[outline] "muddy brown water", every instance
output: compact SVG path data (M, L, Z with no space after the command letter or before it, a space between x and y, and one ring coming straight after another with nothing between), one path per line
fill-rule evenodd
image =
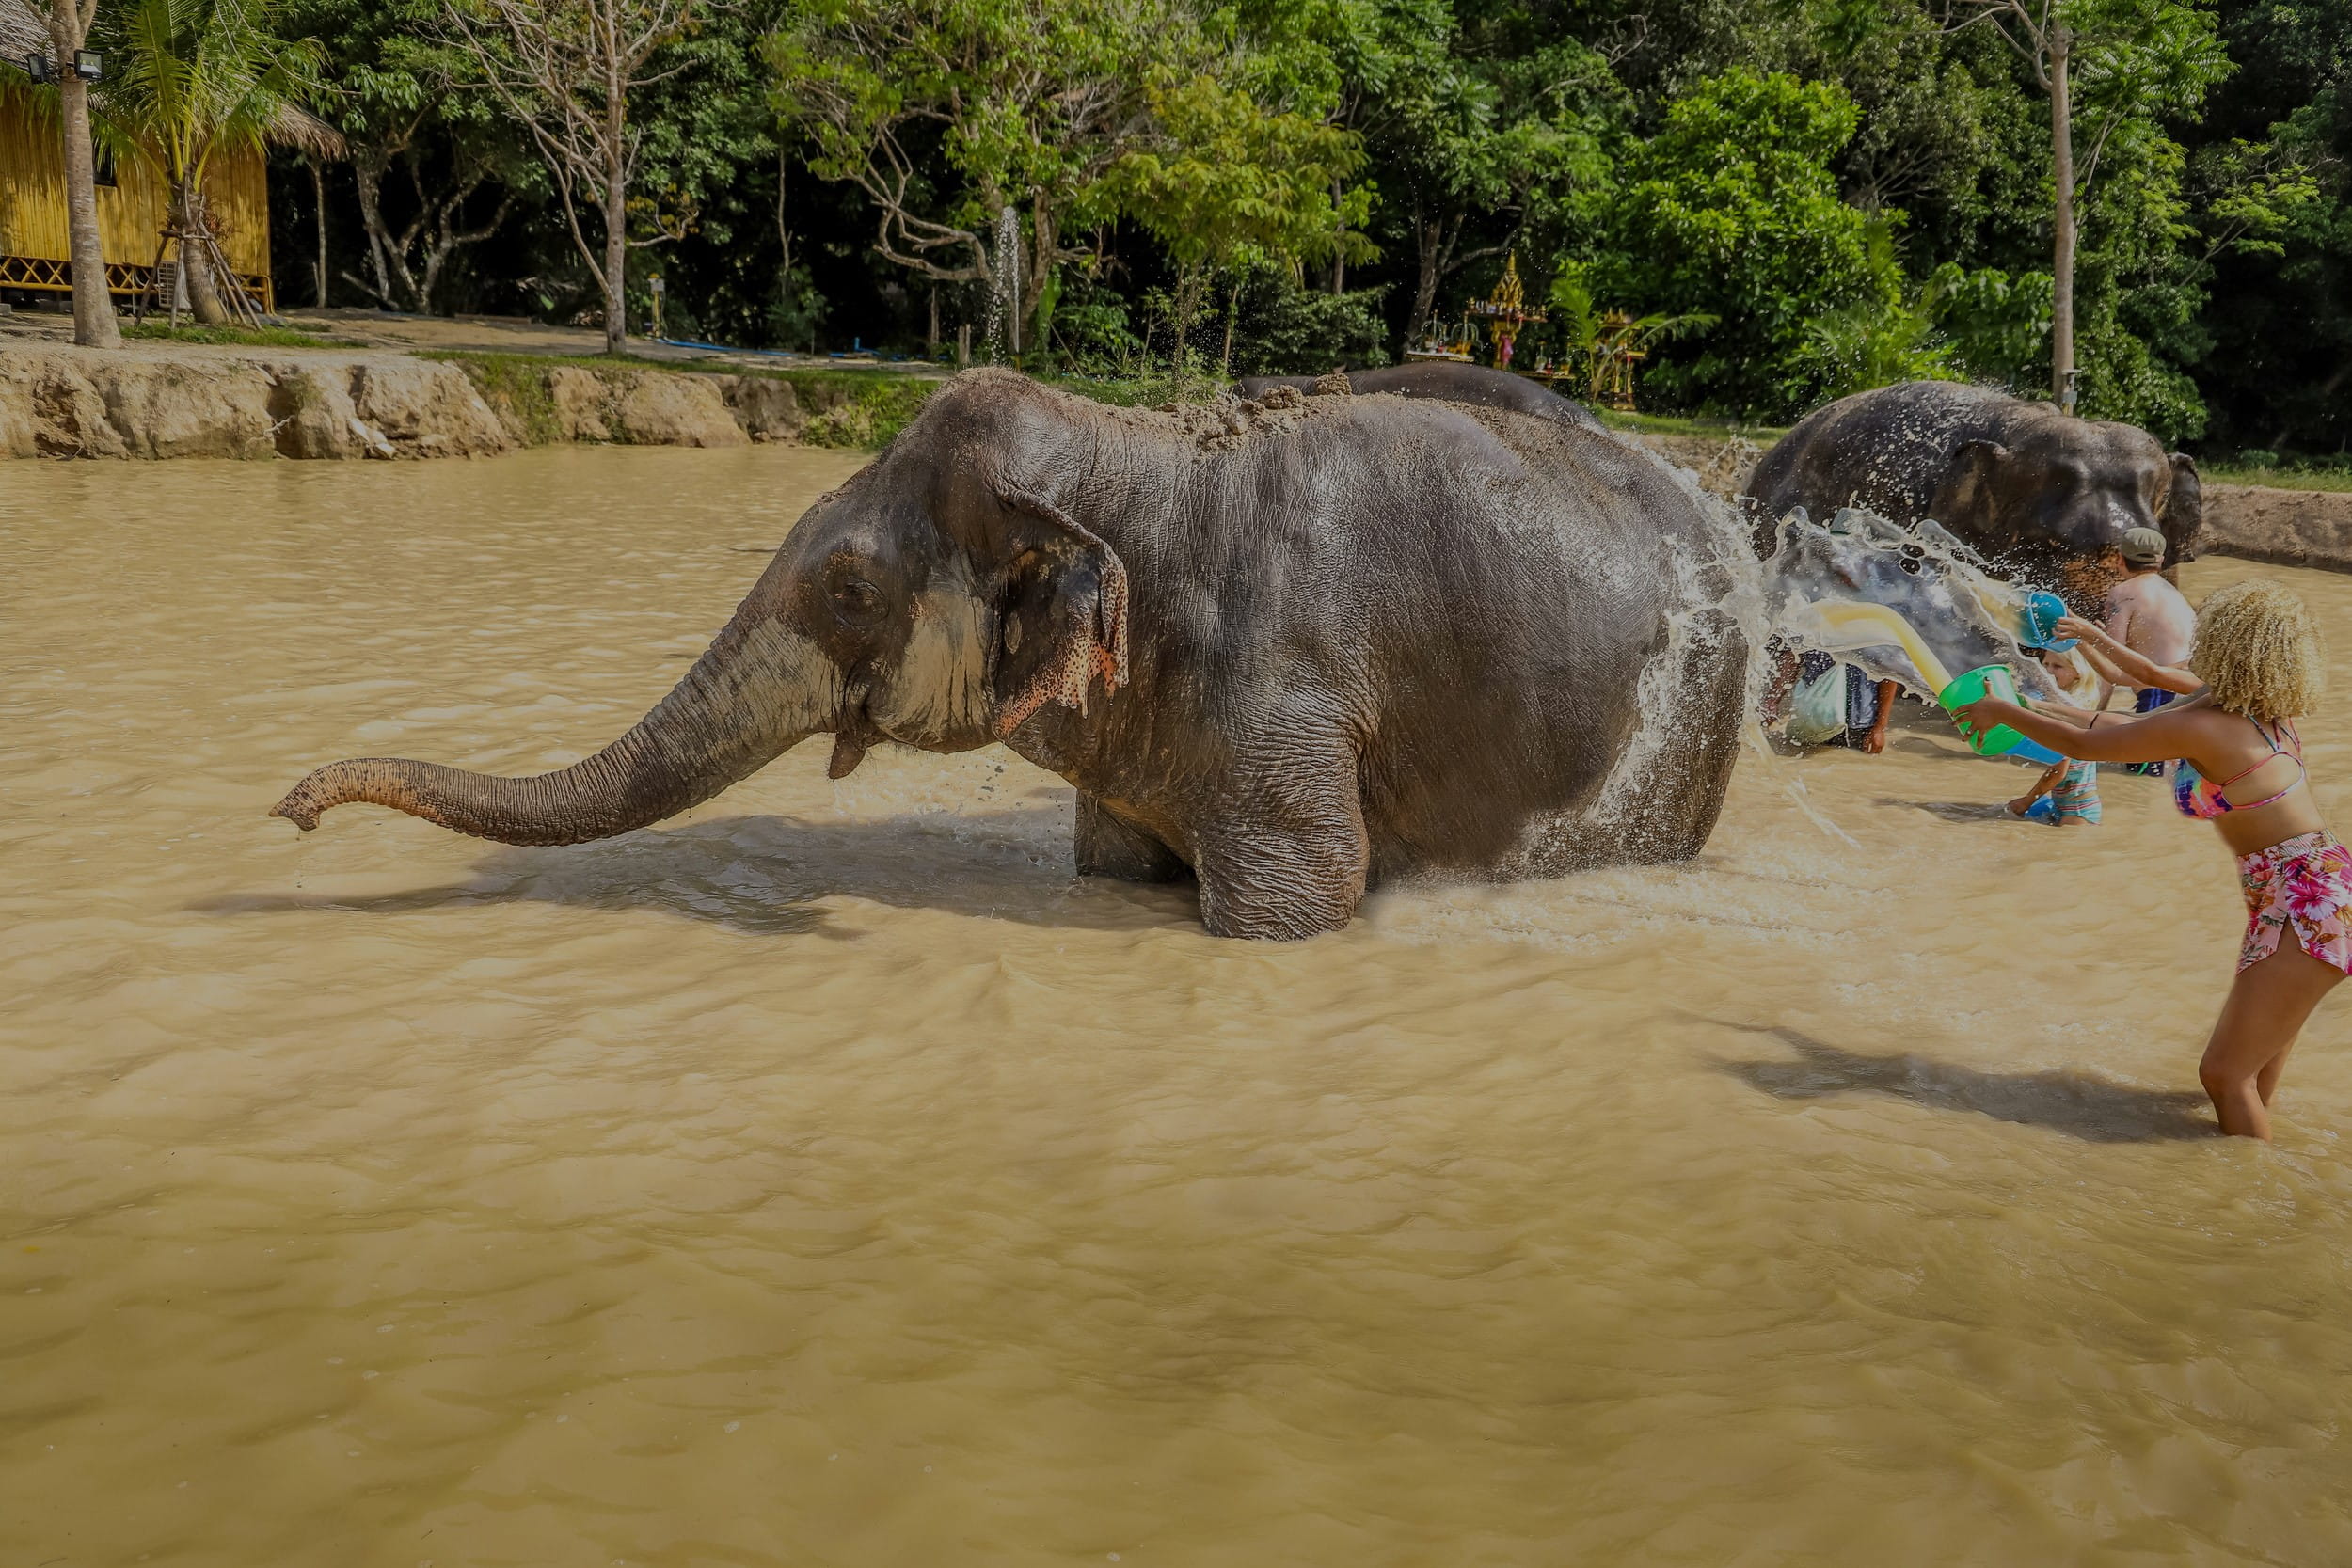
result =
M880 752L837 786L814 743L684 819L598 847L509 850L358 807L304 838L263 810L315 762L387 751L516 772L560 765L618 733L699 651L799 511L851 460L768 451L562 451L470 465L0 466L0 1561L12 1565L1365 1564L2339 1563L2352 1560L2349 1011L2333 1003L2290 1069L2275 1148L2210 1138L2192 1064L2230 974L2238 912L2223 852L2141 781L2107 779L2106 826L2060 832L1990 819L2025 772L1974 759L1922 718L1883 756L1744 762L1710 851L1694 865L1510 887L1391 892L1343 934L1288 947L1211 940L1184 892L1072 879L1069 789L1006 753ZM2293 580L2352 651L2352 579L2212 561L2188 571L2193 594L2242 574ZM2322 802L2341 808L2348 729L2336 713L2307 726Z

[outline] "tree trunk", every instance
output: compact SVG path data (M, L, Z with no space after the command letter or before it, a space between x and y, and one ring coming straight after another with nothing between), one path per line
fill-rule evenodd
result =
M83 346L116 347L121 341L108 287L96 211L95 165L89 116L87 85L72 71L73 53L83 46L77 17L70 24L65 14L72 9L72 0L56 0L49 15L51 40L58 60L62 143L69 218L71 270L74 321L74 342Z
M1229 295L1220 368L1220 377L1230 376L1232 346L1238 309L1238 303L1243 286L1243 278L1237 277Z
M626 201L627 182L623 116L619 87L615 82L609 96L606 189L603 204L606 232L604 263L606 302L605 353L618 356L626 352L626 298L627 223Z
M839 675L813 644L785 630L773 616L773 598L757 589L680 683L630 730L598 752L563 769L528 778L499 777L405 759L364 758L333 763L310 773L271 811L309 832L323 813L342 803L367 802L400 810L455 831L511 844L554 845L588 842L647 826L713 797L808 736L838 722Z
M1335 297L1344 293L1345 250L1344 244L1346 230L1343 217L1338 225L1339 244L1333 254L1330 292ZM1334 178L1331 187L1332 199L1336 211L1342 199L1342 191L1339 180Z
M1417 212L1413 225L1418 255L1418 268L1413 309L1406 326L1408 334L1419 332L1434 314L1436 293L1440 276L1442 258L1440 246L1444 227L1442 221L1427 222Z
M364 229L369 242L371 270L374 273L379 307L394 309L406 304L396 286L405 269L398 254L399 247L382 215L381 183L389 160L380 154L355 152L352 164Z
M314 275L314 307L324 309L327 306L329 265L324 175L323 165L316 156L306 156L305 161L310 170L313 186L317 246Z
M209 255L206 206L200 187L195 181L178 182L174 191L174 203L180 233L177 247L178 261L192 312L199 324L207 325L227 325L230 320L220 299Z
M2076 243L2075 198L2068 65L2072 38L2062 25L2053 25L2050 49L2055 197L2052 346L2053 389L2063 410L2072 415L2076 409L2074 335L2074 265Z

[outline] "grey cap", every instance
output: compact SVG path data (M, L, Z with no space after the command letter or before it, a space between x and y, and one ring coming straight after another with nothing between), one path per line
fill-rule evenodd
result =
M2166 553L2167 542L2161 531L2152 528L2135 528L2124 531L2121 545L2121 551L2126 562L2134 564L2161 564Z

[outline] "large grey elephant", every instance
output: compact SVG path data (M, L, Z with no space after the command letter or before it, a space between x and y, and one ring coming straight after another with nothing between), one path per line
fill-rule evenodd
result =
M1585 405L1563 396L1532 379L1507 371L1460 362L1429 360L1343 373L1350 391L1359 394L1387 393L1411 398L1433 399L1480 407L1514 410L1597 430L1606 428ZM1235 388L1244 398L1257 398L1277 386L1289 386L1311 396L1327 378L1268 375L1240 378Z
M1198 873L1202 920L1216 934L1294 939L1344 926L1368 885L1418 871L1495 879L1693 855L1709 836L1735 756L1746 650L1734 624L1700 602L1729 585L1724 552L1742 548L1661 465L1606 436L1524 416L1388 397L1297 396L1165 412L1107 408L999 371L975 371L946 387L876 460L803 515L742 605L687 676L631 730L591 757L546 776L506 779L396 758L342 761L311 772L274 810L307 831L332 806L364 800L508 844L563 845L630 832L706 800L817 732L832 732L835 778L883 739L946 752L999 741L1076 785L1078 870L1146 880Z
M2202 490L2191 457L2166 452L2153 436L2134 425L2075 419L2048 403L2029 403L1992 389L1943 382L1912 382L1854 394L1814 411L1760 460L1748 487L1758 507L1758 546L1767 545L1777 520L1797 505L1820 518L1846 505L1866 508L1904 525L1930 517L2010 572L2054 580L2069 562L2093 559L2133 527L2158 527L2168 539L2167 566L2196 557Z

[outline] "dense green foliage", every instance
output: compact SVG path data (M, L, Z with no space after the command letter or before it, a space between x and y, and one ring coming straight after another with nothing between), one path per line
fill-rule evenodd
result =
M1645 324L1640 396L1653 409L1781 421L1845 390L1923 374L1979 379L2047 395L2053 262L2051 97L2033 47L1958 0L749 0L706 13L666 56L678 71L631 102L640 142L632 326L664 277L668 334L763 346L946 354L965 325L978 354L1137 383L1166 370L1180 342L1236 373L1379 362L1494 286L1507 257L1558 319L1522 336L1517 360L1576 358L1610 310ZM2352 439L2352 0L2060 0L2072 33L2079 253L2074 277L2083 407L2214 451L2332 457ZM325 178L334 302L593 319L598 301L548 209L547 182L531 150L434 40L440 0L301 0L298 25L321 39L355 159ZM315 245L310 171L289 158L278 177L282 293L299 300Z

